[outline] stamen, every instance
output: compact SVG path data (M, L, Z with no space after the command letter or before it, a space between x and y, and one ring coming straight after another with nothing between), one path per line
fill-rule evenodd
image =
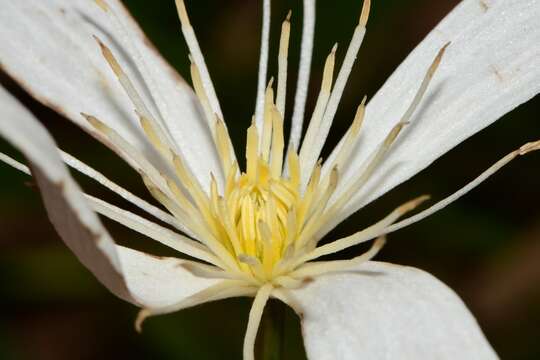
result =
M109 8L107 4L102 0L95 0L95 2L102 10L106 12L109 11Z
M360 105L358 106L355 117L350 127L345 135L344 139L343 144L340 148L338 154L335 158L331 163L332 168L342 169L349 158L357 142L364 117L365 111L365 104L368 97L364 97ZM327 174L322 182L323 186L328 183L330 174Z
M345 249L359 244L384 234L379 234L379 232L395 221L400 217L411 211L429 198L429 196L421 196L398 207L383 219L367 228L352 235L335 241L325 245L318 247L309 253L305 254L295 261L293 267L311 260L327 255L341 251Z
M98 37L94 36L100 47L103 55L121 84L129 98L130 98L138 113L147 120L160 143L170 145L170 143L161 126L155 121L153 116L150 112L133 84L122 68L121 66L114 56L111 51Z
M433 205L429 208L417 214L385 228L376 236L393 232L408 226L421 220L437 212L460 198L479 185L517 157L525 155L531 152L540 150L540 140L528 143L504 157L481 174L481 175L453 194Z
M290 10L285 20L282 25L281 35L280 40L279 48L278 65L278 84L277 91L276 106L280 114L284 118L285 116L285 105L286 101L287 79L288 56L288 52L290 36L290 28L291 26L290 21L292 12Z
M246 160L247 164L246 169L247 169L246 173L251 180L256 180L257 171L258 153L258 136L256 127L253 123L247 131L246 152Z
M218 151L222 164L223 169L223 173L228 177L230 173L232 165L235 160L234 150L226 127L221 119L216 116L215 120L216 138L216 142ZM233 172L236 174L237 170Z
M224 271L218 267L204 264L198 262L183 260L179 265L188 271L195 276L210 279L238 280L244 281L253 285L258 285L246 274L241 272L231 273L233 272Z
M274 94L272 86L273 84L273 77L269 82L269 83L266 89L265 100L265 105L263 117L263 125L261 139L260 144L260 151L261 157L264 162L268 162L270 153L271 140L272 136L273 110L275 106L274 101Z
M374 241L374 243L368 251L361 255L349 260L334 261L316 262L308 263L300 267L296 270L290 273L289 276L295 278L316 277L326 273L346 271L372 259L382 248L386 242L385 237L383 236Z
M309 123L308 127L300 152L300 162L302 165L302 173L304 176L302 180L303 189L309 180L308 177L317 161L317 155L315 155L313 149L316 138L323 115L330 97L332 85L335 62L335 57L337 49L337 44L335 44L327 58L325 63L321 87L313 114Z
M140 123L147 138L154 147L161 155L164 159L171 160L170 154L169 147L163 143L164 139L159 136L156 131L154 126L152 125L152 121L147 118L143 115L136 111L139 118Z
M200 102L205 115L206 120L209 127L214 137L216 130L214 126L215 115L210 103L202 81L201 75L199 70L192 56L189 57L191 63L190 68L192 81L195 92Z
M367 162L363 169L359 171L360 175L342 194L335 202L329 212L328 217L333 216L338 211L342 209L348 201L350 201L351 194L356 194L367 182L376 169L380 164L406 123L401 122L394 126L382 143L379 146L379 147Z
M239 254L238 256L238 260L242 263L248 265L253 273L253 274L257 279L258 280L262 281L266 280L266 277L263 265L259 259L257 257L245 254Z
M409 107L401 119L391 130L383 142L362 168L360 175L351 185L347 187L338 200L336 200L331 210L326 216L328 219L332 217L346 205L350 200L350 194L355 194L359 192L361 188L365 185L380 163L403 128L408 122L424 95L433 76L440 63L446 49L450 43L447 43L441 48L427 71L419 88Z
M338 75L322 120L316 138L321 140L312 146L313 155L316 159L319 157L325 140L327 137L339 104L351 71L356 59L366 31L365 25L369 12L370 4L370 0L365 0L363 6L362 13L359 24L356 28Z
M129 26L124 23L124 18L120 16L103 0L96 0L96 2L109 18L111 23L116 29L118 34L120 34L120 41L128 51L130 58L135 64L138 70L142 75L144 81L143 86L148 86L149 97L157 104L157 116L163 126L169 142L173 144L172 137L162 117L170 118L170 113L168 104L164 99L164 94L154 80L157 77L154 70L147 63L136 43L133 39L129 30Z
M98 132L101 137L102 142L109 144L109 147L114 151L136 170L142 175L147 176L160 190L167 192L166 184L159 172L140 152L113 129L95 117L87 114L81 114Z
M192 56L193 60L200 72L201 80L212 109L212 113L217 114L220 119L224 119L214 87L212 82L202 53L195 34L191 25L184 2L184 0L175 0L177 10L182 26L182 31L190 52Z
M299 159L296 153L292 152L289 152L288 157L288 163L289 175L291 183L294 188L298 187L300 183L301 172Z
M338 180L338 172L337 168L334 168L331 173L329 182L319 199L317 199L317 206L311 208L306 217L306 224L302 231L302 232L296 243L296 250L298 250L305 246L313 237L320 227L324 217L321 219L322 214L326 208L329 200L333 194L337 186Z
M179 234L160 226L130 212L119 208L95 197L88 195L86 197L90 202L94 211L133 230L151 238L167 246L184 254L209 263L222 268L226 268L223 262L209 252L207 248L192 240Z
M400 122L408 122L410 118L416 109L423 97L434 74L438 67L447 48L451 44L448 41L438 52L436 56L425 75L423 80L409 107L402 118Z
M253 287L247 286L245 282L236 280L225 280L188 297L175 304L168 306L158 308L144 309L140 311L135 322L135 327L139 334L142 330L142 324L148 317L175 312L184 309L200 304L234 297L251 296L255 294L257 290Z
M64 161L67 165L85 175L89 178L99 183L108 189L112 191L127 201L145 211L156 218L172 226L176 227L181 231L191 236L187 228L179 225L175 218L158 208L148 203L115 183L107 178L101 173L82 162L66 152L59 150Z
M221 261L196 242L186 237L158 225L145 219L90 195L85 194L85 196L94 210L102 215L107 217L129 228L153 239L163 244L184 254L215 265L225 269ZM0 152L0 160L26 174L32 175L28 167L4 154Z
M371 1L369 0L365 0L363 4L359 22L359 25L363 27L366 27L368 21L371 5Z
M172 153L173 162L177 175L186 189L188 189L190 195L191 195L200 211L203 212L209 212L209 199L207 195L200 184L198 180L189 170L185 165L185 163L181 157L178 154Z
M265 306L273 290L273 286L270 284L264 284L258 291L249 314L248 326L244 340L243 355L244 360L255 360L254 347L257 333Z
M271 160L271 174L272 178L276 179L280 177L282 173L283 161L284 142L283 121L282 117L277 108L274 108L272 114L272 137Z

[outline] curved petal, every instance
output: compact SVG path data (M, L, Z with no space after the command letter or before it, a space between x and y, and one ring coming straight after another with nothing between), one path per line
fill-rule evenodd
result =
M217 175L221 174L218 160L207 124L199 111L199 106L192 90L155 50L119 0L107 0L108 12L101 9L93 0L25 0L21 1L3 1L0 16L0 65L29 92L41 102L61 113L87 130L93 130L79 113L93 115L106 123L149 156L153 156L144 139L132 104L107 64L93 35L95 35L106 43L134 84L150 111L169 132L195 174L204 185L209 184L211 171Z
M78 186L72 178L64 165L52 139L43 126L25 109L0 86L0 134L22 152L28 160L33 174L38 184L49 218L66 244L86 267L112 292L123 299L144 307L166 306L177 302L216 283L221 280L197 278L183 268L179 265L183 260L167 258L157 258L141 252L117 246L102 225L96 214L91 210Z
M329 274L319 277L301 289L291 290L291 296L302 315L302 326L306 351L310 360L352 359L497 359L496 355L482 333L476 321L456 294L433 276L418 269L379 262L367 262L348 272Z
M183 260L172 258L162 258L156 257L128 248L117 246L117 250L122 264L123 275L132 296L138 304L146 308L160 308L170 306L223 281L222 279L216 279L202 278L194 276L182 266Z
M366 109L363 133L351 162L342 177L346 179L354 176L365 161L403 115L420 85L421 80L438 51L447 42L451 42L431 83L410 124L405 128L388 155L361 192L356 195L340 217L336 218L336 224L369 202L416 174L453 147L540 92L540 2L527 0L493 0L487 1L465 0L454 9L420 44L398 68L369 103ZM343 183L336 193L344 190Z

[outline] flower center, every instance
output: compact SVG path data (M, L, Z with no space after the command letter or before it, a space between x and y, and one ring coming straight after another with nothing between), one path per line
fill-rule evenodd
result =
M194 89L219 156L223 178L219 183L212 173L209 189L193 174L180 149L166 129L160 116L153 116L135 87L110 50L97 38L103 54L134 106L147 139L161 156L157 165L151 162L140 152L111 128L93 116L83 115L139 172L152 195L174 216L173 225L192 238L181 237L182 242L175 242L164 236L164 242L198 259L214 265L210 268L203 264L189 266L194 273L204 276L233 279L253 287L276 286L297 286L299 281L321 273L348 267L352 264L370 259L382 246L384 239L379 238L368 252L350 261L310 263L314 259L334 253L379 236L385 228L427 198L421 197L399 207L377 223L348 237L321 246L317 243L342 215L351 201L351 194L358 194L370 179L420 102L448 44L439 50L408 109L355 174L335 192L338 181L338 172L346 168L358 141L367 99L363 99L347 132L323 167L319 158L354 62L363 39L369 10L369 0L364 3L359 23L354 32L341 67L334 82L334 71L337 46L333 47L325 62L319 96L300 147L300 132L293 131L286 152L283 130L287 81L287 59L290 30L290 12L282 25L278 61L277 93L274 97L273 80L257 94L257 105L252 125L247 130L245 172L240 170L221 111L183 2L179 0L177 4L183 32L191 52L191 75ZM266 53L261 59L261 79L266 77ZM291 127L301 129L294 113Z
M247 131L246 150L246 172L240 173L230 154L230 149L227 145L228 137L222 127L217 126L216 142L225 170L226 180L223 191L219 191L215 179L212 180L211 190L206 205L202 202L197 211L205 229L209 229L211 238L218 243L223 258L228 258L243 273L258 283L268 282L284 273L283 265L285 261L303 252L312 245L309 241L318 229L316 218L320 218L330 195L323 188L335 189L335 178L325 185L320 179L321 165L316 167L306 191L301 192L301 174L298 155L291 151L287 157L286 172L283 168L284 155L283 120L273 101L273 92L270 85L267 90L266 107L261 134L253 124ZM185 178L183 169L177 166L179 178Z

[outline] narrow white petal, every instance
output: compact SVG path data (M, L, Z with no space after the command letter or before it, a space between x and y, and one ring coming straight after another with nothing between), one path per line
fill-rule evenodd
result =
M191 256L197 259L209 262L217 266L223 266L220 261L207 250L203 245L198 242L145 219L135 214L117 207L104 201L89 195L86 195L88 202L94 211L133 230L149 237L169 247L178 251L183 254Z
M453 291L431 275L415 268L377 262L367 262L350 271L321 276L302 288L291 290L285 301L290 298L296 310L301 312L305 349L310 360L402 359L465 359L476 360L497 358L474 318L460 299Z
M84 112L102 119L142 151L148 152L133 105L125 94L102 55L93 35L97 36L109 46L141 95L146 105L156 118L163 118L165 127L178 145L188 164L205 185L210 183L208 173L221 174L218 160L207 124L202 117L193 92L180 76L169 66L150 44L133 19L118 0L107 0L106 4L121 22L120 26L92 0L26 0L22 1L3 1L0 16L0 62L5 71L41 102L61 113L84 128L89 126L79 113Z
M173 216L138 197L119 185L115 183L99 172L73 156L65 152L61 151L61 155L64 161L67 165L85 175L89 178L97 182L108 189L161 221L176 227L181 231L187 233L188 231L184 226L180 226L177 221Z
M261 134L263 126L263 113L265 96L268 62L269 52L270 30L271 8L270 0L263 0L263 20L261 38L261 46L259 64L257 91L256 101L255 118L259 134Z
M102 225L97 216L91 209L80 189L70 175L62 160L54 142L43 126L25 109L0 86L0 134L25 155L39 187L49 218L65 243L85 266L113 293L127 301L143 306L166 306L216 283L214 279L204 279L195 277L179 264L181 259L159 259L137 251L118 247ZM22 171L27 170L23 167L15 166Z
M540 91L540 2L527 0L495 0L487 2L487 9L478 0L465 0L444 19L409 56L389 79L367 106L362 137L350 164L343 174L344 179L351 177L407 109L415 94L429 65L441 47L447 42L451 42L420 105L386 159L360 193L355 196L340 218L341 220L387 191L419 172L440 156L470 136L479 131L519 105L527 101ZM340 186L338 193L344 190Z
M315 0L303 0L303 21L302 40L296 92L295 96L288 150L297 151L302 133L306 102L308 93L312 58L314 38L316 18L316 7Z

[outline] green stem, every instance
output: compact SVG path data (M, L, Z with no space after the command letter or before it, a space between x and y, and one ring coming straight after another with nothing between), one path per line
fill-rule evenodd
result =
M263 360L279 360L283 359L284 345L285 317L285 305L276 300L268 302L262 318L259 336L258 359Z

